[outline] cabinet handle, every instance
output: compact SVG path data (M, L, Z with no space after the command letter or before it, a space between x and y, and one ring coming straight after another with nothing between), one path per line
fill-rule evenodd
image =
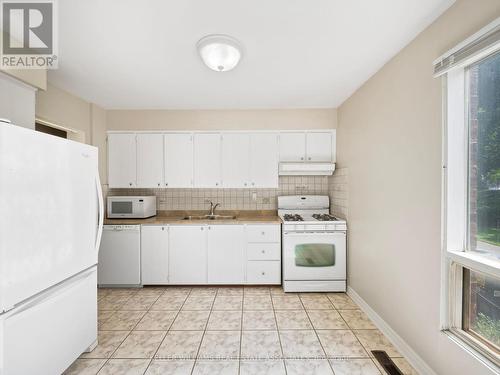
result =
M132 183L129 183L129 186L132 186Z
M301 157L300 160L304 160L304 157Z
M160 187L160 183L156 184L159 186L157 187Z
M256 185L254 184L256 183L252 182L252 186Z
M244 183L244 186L247 186L247 183Z
M308 157L308 160L311 160L311 157Z
M162 231L164 231L164 229L166 228L162 227Z
M168 183L165 183L165 186L168 186Z
M211 230L211 227L209 225L208 230Z
M265 232L263 231L262 230L261 235L265 235Z
M204 228L203 227L199 228L201 229L202 232Z
M263 275L265 275L265 272L260 273Z
M265 254L265 250L260 251L263 253L261 254Z
M218 183L214 184L217 186L220 184Z

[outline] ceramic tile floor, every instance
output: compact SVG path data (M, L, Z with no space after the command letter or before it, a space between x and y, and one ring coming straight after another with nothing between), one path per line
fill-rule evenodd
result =
M149 287L140 289L98 289L99 321L98 346L90 353L84 353L64 374L125 374L129 375L190 374L290 374L304 375L309 374L362 375L385 374L372 359L371 349L385 350L405 374L414 375L415 371L349 297L342 293L284 293L281 287Z

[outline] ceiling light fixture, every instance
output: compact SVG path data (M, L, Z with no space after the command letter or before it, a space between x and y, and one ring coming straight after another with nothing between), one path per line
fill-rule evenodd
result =
M215 71L222 72L229 71L236 67L240 60L242 55L242 45L234 38L226 35L214 34L203 37L197 43L197 47L200 55L204 63L211 69Z

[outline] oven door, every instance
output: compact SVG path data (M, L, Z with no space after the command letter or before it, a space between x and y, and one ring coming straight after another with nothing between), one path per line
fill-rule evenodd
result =
M346 280L346 232L289 232L284 234L283 239L284 273L284 280Z

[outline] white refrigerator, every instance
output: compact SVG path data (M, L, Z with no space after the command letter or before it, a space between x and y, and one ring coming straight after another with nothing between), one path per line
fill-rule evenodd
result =
M0 375L33 374L60 374L83 352L97 343L97 260L103 221L103 203L98 171L98 152L95 147L71 141L13 125L0 123Z

